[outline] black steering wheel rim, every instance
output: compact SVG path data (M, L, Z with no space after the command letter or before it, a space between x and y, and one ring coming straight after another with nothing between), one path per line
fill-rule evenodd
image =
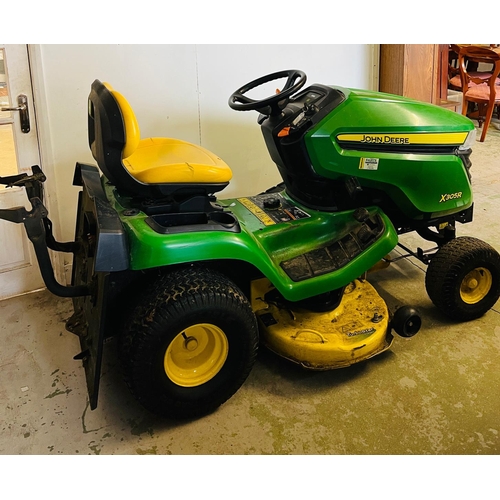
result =
M300 70L285 70L269 74L254 80L244 85L230 95L229 101L229 105L233 110L242 111L256 110L265 115L272 115L279 114L286 105L291 96L303 87L307 79L306 74ZM266 83L286 77L287 80L282 90L278 93L272 96L258 100L252 99L245 95L249 91Z

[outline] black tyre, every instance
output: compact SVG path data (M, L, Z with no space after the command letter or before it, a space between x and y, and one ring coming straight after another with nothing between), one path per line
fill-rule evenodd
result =
M433 303L447 316L457 321L467 321L475 319L486 313L496 302L500 295L500 255L495 249L485 242L471 237L458 237L445 244L433 255L427 270L425 281L426 290Z
M134 311L132 321L122 336L120 346L120 355L125 373L125 379L131 391L141 404L158 415L175 418L194 418L210 413L231 397L245 381L255 361L258 345L258 326L248 301L239 289L223 275L210 270L192 267L177 270L161 276L151 285L150 292Z

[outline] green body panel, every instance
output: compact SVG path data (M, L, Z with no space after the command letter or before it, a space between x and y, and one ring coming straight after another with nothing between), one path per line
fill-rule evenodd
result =
M336 87L346 95L346 99L306 135L305 142L314 169L320 175L331 179L357 177L361 186L381 190L387 193L407 216L416 219L442 216L468 208L473 202L471 187L466 170L460 157L455 154L418 154L400 152L396 144L390 151L379 152L344 149L336 141L337 134L441 133L458 132L468 132L474 129L473 123L466 117L434 105L394 95ZM362 158L378 158L378 168L374 170L361 170L360 163Z
M130 268L135 271L186 263L215 260L244 261L252 265L271 281L287 300L295 301L340 288L360 276L389 253L397 245L397 234L391 222L378 208L369 208L370 214L379 214L385 225L382 235L369 247L345 266L335 271L298 282L293 281L280 266L281 262L325 246L347 234L355 222L352 212L324 213L304 208L310 217L289 222L266 225L237 199L221 200L217 202L235 215L240 224L241 232L213 231L184 232L177 234L158 234L145 221L147 215L141 212L131 216L125 215L127 208L125 201L117 198L113 187L103 182L107 197L120 217L128 235L130 250Z
M345 180L356 176L362 187L377 189L388 194L402 212L413 219L437 217L464 210L472 205L472 192L466 168L456 152L474 126L468 118L435 106L397 96L337 87L347 98L305 135L305 143L315 172L324 178ZM383 220L383 230L371 244L362 251L358 248L343 267L310 268L312 273L306 278L290 269L298 262L310 257L314 263L318 255L328 254L331 262L335 262L334 252L324 248L337 248L340 239L357 233L361 224L353 216L354 211L323 212L307 208L292 200L283 192L279 194L284 202L306 215L286 220L268 217L271 209L261 211L251 200L262 200L258 197L218 200L218 204L237 218L240 228L239 232L212 228L208 231L194 225L169 228L160 234L147 223L148 216L142 212L133 211L126 198L120 198L113 187L103 180L103 186L110 204L117 212L127 233L130 252L130 269L136 271L204 261L227 261L248 263L268 279L287 300L296 301L341 288L359 277L388 254L398 244L397 232L388 217L377 207L367 207L374 220ZM338 134L391 134L440 134L458 132L463 139L450 147L418 146L418 153L403 152L398 144L382 150L364 145L363 152L359 140L341 147L337 141ZM376 169L361 169L363 158L374 160Z

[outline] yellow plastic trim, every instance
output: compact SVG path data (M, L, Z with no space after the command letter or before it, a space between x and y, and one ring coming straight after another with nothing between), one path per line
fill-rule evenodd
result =
M369 144L403 145L414 144L427 145L461 145L467 137L467 132L454 132L452 133L414 133L400 134L396 133L378 134L367 133L365 134L341 134L336 137L340 141Z
M224 332L218 326L204 323L191 326L175 337L169 345L164 355L164 366L165 372L170 380L177 385L184 387L197 387L209 381L219 373L226 361L228 353L228 341Z
M151 184L158 183L228 183L232 177L232 172L229 166L220 158L205 148L188 142L169 138L150 138L141 140L134 153L122 162L133 176L142 182Z
M460 288L460 296L463 301L468 304L476 304L486 297L490 290L493 282L491 271L483 267L478 267L467 274L462 281Z

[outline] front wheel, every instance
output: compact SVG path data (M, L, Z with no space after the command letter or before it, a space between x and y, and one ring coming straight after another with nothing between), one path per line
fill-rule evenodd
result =
M207 269L191 267L174 271L161 276L151 286L152 293L136 308L133 319L121 339L120 354L125 373L125 379L131 391L141 404L151 411L162 416L176 418L196 418L211 412L232 396L240 387L248 376L256 357L258 342L258 326L248 301L237 287L223 275Z
M432 257L426 273L425 284L428 295L434 304L447 316L457 321L467 321L475 319L485 314L497 301L500 296L500 255L496 250L484 241L470 237L458 237L443 245Z

